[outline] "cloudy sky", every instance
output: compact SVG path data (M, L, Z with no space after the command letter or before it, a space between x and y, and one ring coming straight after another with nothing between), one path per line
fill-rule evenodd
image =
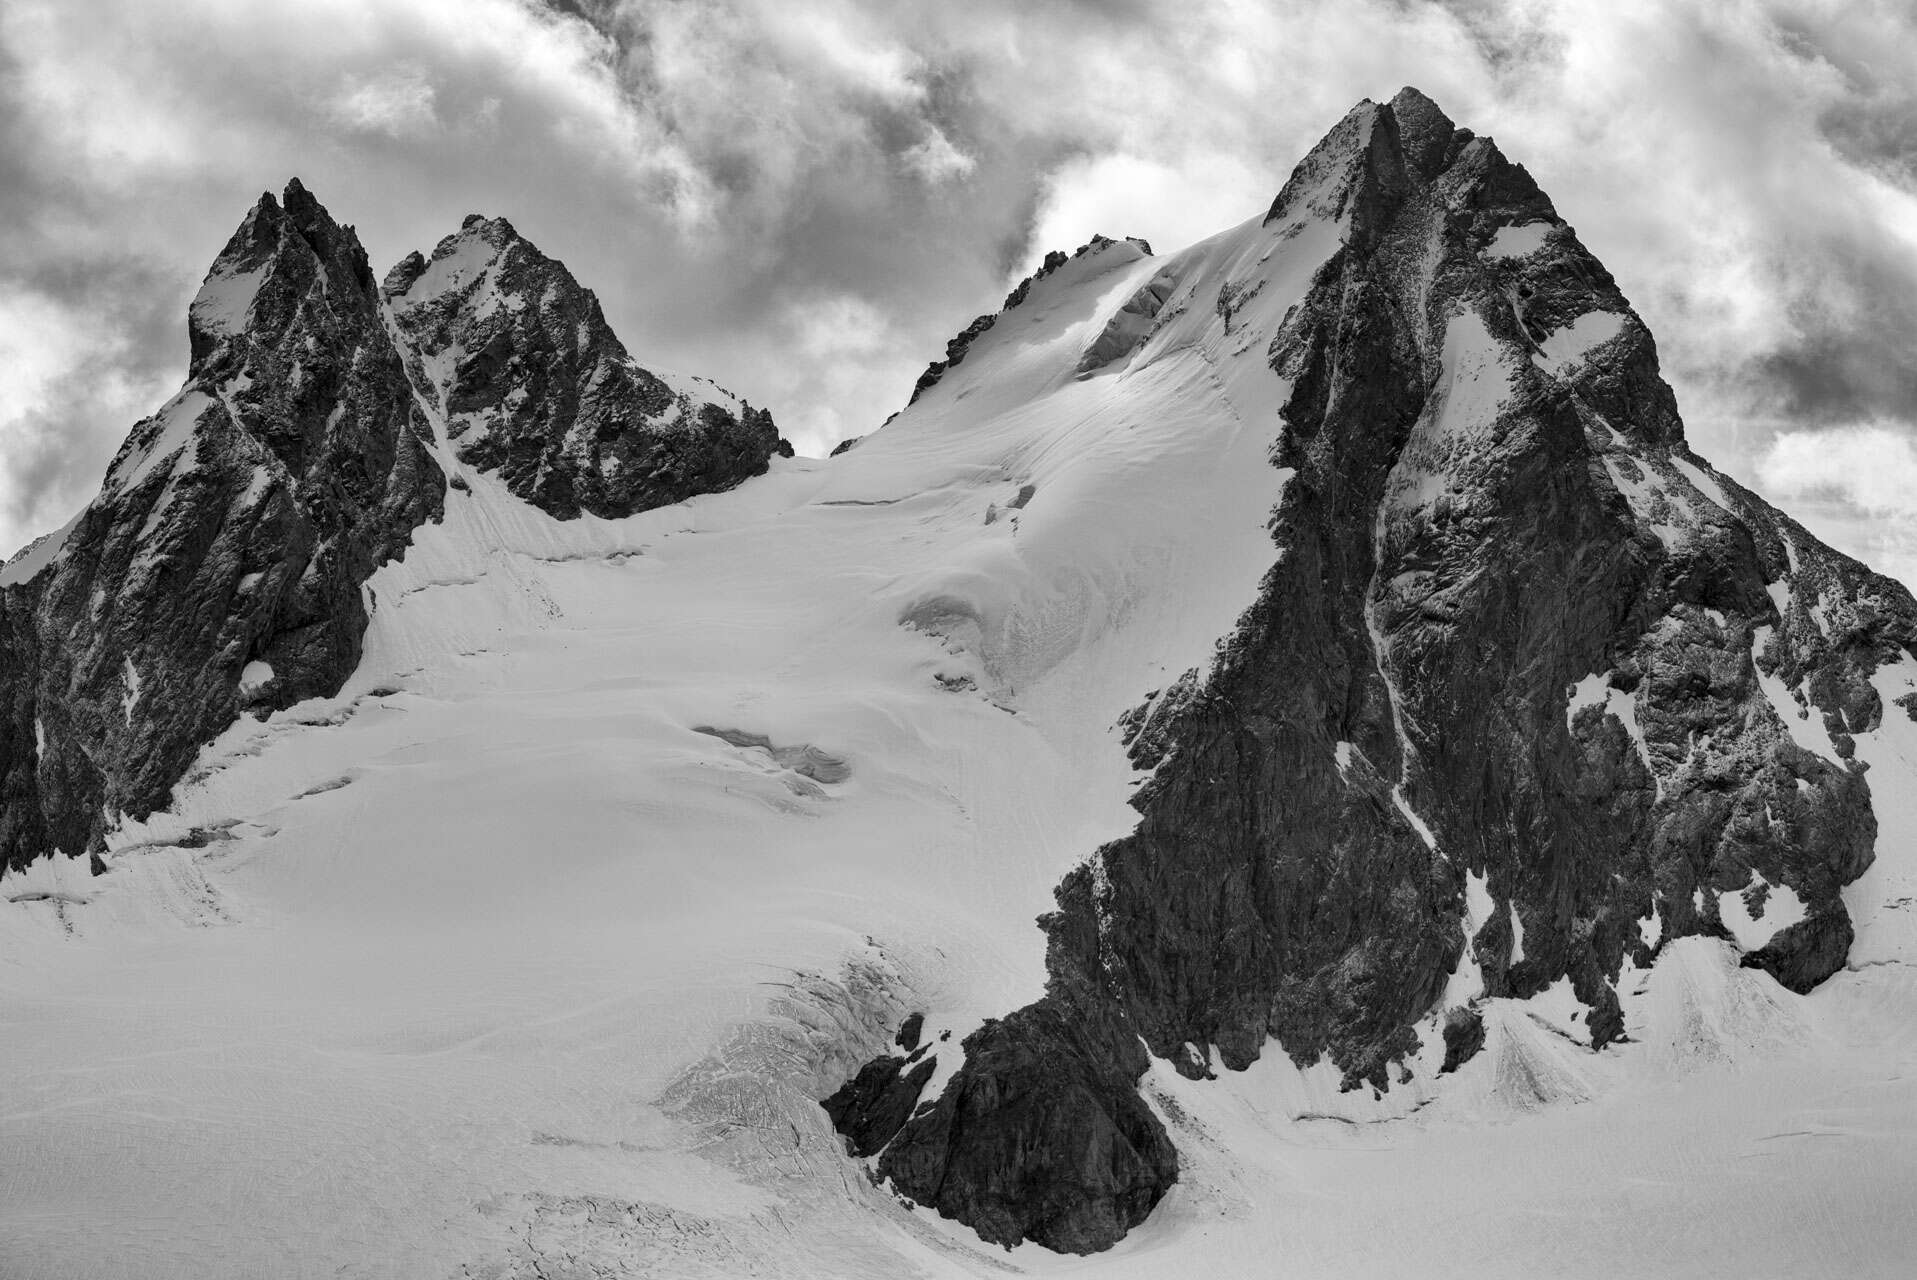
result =
M1904 0L592 0L0 0L0 556L84 504L127 428L177 387L186 367L185 307L209 263L257 195L297 174L339 219L356 224L378 271L456 228L466 212L503 215L597 291L615 327L643 362L712 376L772 412L803 453L869 430L904 401L920 368L1049 248L1130 233L1170 250L1263 210L1303 151L1353 103L1414 83L1530 169L1651 324L1697 447L1845 548L1917 583L1917 15Z

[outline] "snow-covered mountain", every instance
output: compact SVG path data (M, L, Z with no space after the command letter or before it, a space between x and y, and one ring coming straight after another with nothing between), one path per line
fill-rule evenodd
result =
M782 457L769 418L704 384L639 369L573 279L499 220L478 219L374 285L356 241L296 187L251 213L195 301L189 387L134 435L87 513L6 566L0 977L0 1253L20 1276L836 1276L1092 1274L1896 1274L1913 1243L1917 862L1917 607L1902 588L1835 552L1689 451L1648 331L1526 172L1410 90L1354 109L1302 163L1268 212L1174 255L1106 237L1059 255L953 340L894 419L830 461Z

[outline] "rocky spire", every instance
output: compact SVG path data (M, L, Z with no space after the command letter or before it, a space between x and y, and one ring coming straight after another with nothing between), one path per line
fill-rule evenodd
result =
M402 552L415 526L439 513L445 481L428 454L402 364L381 324L369 269L357 239L294 181L280 202L263 195L216 260L189 311L190 373L183 390L130 433L96 498L33 577L5 588L9 625L5 723L0 725L7 802L0 814L0 857L10 864L56 848L74 852L94 846L118 813L138 817L164 805L198 747L245 709L265 710L336 690L357 662L366 617L359 587L378 564Z
M725 488L765 471L771 453L791 454L769 415L705 380L670 381L637 365L607 323L594 293L580 286L564 264L541 253L505 220L471 216L426 259L415 252L390 271L384 285L397 322L416 352L420 385L430 386L457 457L478 469L497 473L513 493L563 519L587 512L603 517L618 517Z
M1407 86L1394 96L1386 109L1398 135L1400 154L1413 182L1427 183L1440 174L1456 157L1457 151L1474 136L1467 130L1459 130L1437 104L1415 88Z

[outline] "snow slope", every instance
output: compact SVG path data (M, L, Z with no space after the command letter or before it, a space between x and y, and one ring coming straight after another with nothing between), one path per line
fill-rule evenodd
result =
M1574 1001L1491 1002L1487 1049L1456 1075L1373 1100L1271 1052L1249 1072L1194 1084L1159 1066L1146 1086L1185 1155L1183 1179L1148 1223L1110 1253L1086 1259L997 1249L870 1186L815 1105L914 1008L951 1038L1040 994L1043 940L1032 924L1064 870L1131 826L1134 774L1111 727L1122 711L1209 659L1276 555L1264 523L1287 478L1267 462L1285 392L1264 350L1341 231L1324 219L1236 228L1167 260L1117 241L1039 280L910 411L839 459L784 461L736 490L619 521L553 521L439 449L467 487L373 583L365 660L340 696L237 725L205 751L175 810L117 832L104 878L55 860L5 879L0 918L0 1272L11 1277L1164 1275L1287 1275L1868 1274L1917 1242L1917 1080L1905 1076L1917 1023L1910 905L1917 893L1917 809L1880 812L1879 863L1853 890L1856 969L1800 999L1709 940L1686 939L1623 985L1633 1043L1596 1055L1579 1042ZM1080 359L1127 300L1160 275L1176 283L1141 347L1082 376ZM1917 767L1917 726L1895 716L1859 752L1888 770Z

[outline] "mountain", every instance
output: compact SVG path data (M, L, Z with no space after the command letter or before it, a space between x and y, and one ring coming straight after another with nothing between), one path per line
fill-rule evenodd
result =
M254 211L195 305L191 412L142 423L89 512L6 568L7 872L0 901L0 1242L18 1275L890 1276L1253 1274L1899 1274L1910 1249L1917 1010L1917 604L1692 454L1642 320L1525 170L1413 91L1353 109L1302 162L1269 210L1178 253L1107 236L1057 254L946 346L897 415L830 460L781 456L768 418L712 388L634 367L587 293L502 221L479 219L374 284L355 243L300 192ZM199 524L214 531L159 592L137 567ZM285 496L278 523L243 522L255 483Z
M1277 1041L1301 1068L1326 1057L1350 1088L1389 1089L1420 1071L1452 1071L1486 1046L1485 999L1535 997L1565 983L1593 1049L1623 1037L1619 974L1684 936L1734 937L1747 963L1804 993L1844 967L1855 931L1841 894L1873 861L1877 823L1852 736L1877 728L1888 710L1872 679L1917 651L1917 610L1906 590L1832 550L1690 452L1648 330L1524 170L1410 89L1385 105L1361 104L1308 156L1246 242L1278 247L1337 232L1300 295L1247 316L1275 282L1266 261L1211 279L1203 247L1172 260L1113 316L1078 368L1147 365L1173 349L1172 325L1136 321L1207 304L1284 385L1273 462L1288 478L1271 522L1278 560L1214 661L1151 695L1126 722L1133 761L1152 775L1136 796L1139 826L1066 876L1050 916L1047 995L966 1039L964 1064L926 1108L898 1058L889 1088L866 1087L895 1119L873 1133L871 1107L854 1110L858 1144L900 1191L1004 1243L1102 1249L1144 1218L1177 1174L1170 1138L1133 1086L1153 1055L1192 1078L1246 1068Z
M372 599L361 591L379 565L402 556L417 526L440 518L455 461L501 475L514 493L559 518L626 515L737 485L783 447L770 417L700 379L672 384L636 365L605 323L596 299L501 220L471 218L426 261L415 252L377 285L353 229L338 224L295 179L279 201L264 194L222 251L189 309L190 372L180 392L130 433L93 502L64 529L18 555L1 570L0 865L18 866L50 850L97 851L119 815L137 819L164 807L201 746L243 713L265 713L337 691L359 662Z

